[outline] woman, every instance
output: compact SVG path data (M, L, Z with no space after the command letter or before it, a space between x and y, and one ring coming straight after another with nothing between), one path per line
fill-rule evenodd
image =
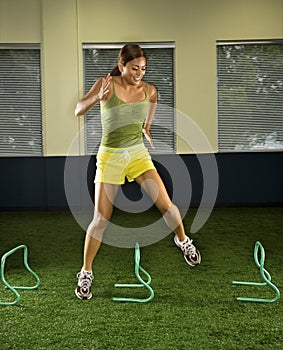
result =
M143 134L154 149L152 137L150 133L150 128L157 104L157 92L155 86L144 81L147 60L144 51L137 45L125 45L120 51L118 65L112 72L105 77L100 78L92 87L88 93L78 102L75 111L75 115L80 116L84 114L100 101L101 109L101 118L103 134L97 157L97 167L95 179L95 206L94 217L87 230L85 240L83 268L78 274L78 283L75 293L79 299L88 299L92 298L91 285L93 279L92 264L100 246L103 235L113 211L113 205L119 186L125 182L125 176L130 181L136 181L148 193L163 216L166 223L175 234L174 242L182 251L186 261L191 267L199 264L201 260L200 254L185 233L181 217L178 209L171 201L160 177L143 142Z

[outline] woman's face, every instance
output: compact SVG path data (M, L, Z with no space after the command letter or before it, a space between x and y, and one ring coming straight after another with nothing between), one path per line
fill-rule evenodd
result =
M130 84L133 85L139 85L145 74L146 70L146 58L144 57L140 57L127 62L126 66L120 65L121 76Z

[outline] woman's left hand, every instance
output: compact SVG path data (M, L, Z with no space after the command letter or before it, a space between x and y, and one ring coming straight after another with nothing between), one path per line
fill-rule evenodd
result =
M150 131L145 128L143 128L142 131L145 137L148 141L153 149L155 149L155 148L152 137Z

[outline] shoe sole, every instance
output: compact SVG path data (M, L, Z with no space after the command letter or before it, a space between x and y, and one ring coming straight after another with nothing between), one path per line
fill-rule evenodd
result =
M200 264L201 262L201 256L198 250L196 248L197 253L199 257L199 261L195 264L193 264L189 261L187 259L185 255L183 255L185 260L189 266L190 265L192 267L194 267Z
M92 298L92 294L91 294L87 297L82 297L78 294L77 289L76 287L75 292L75 294L77 297L78 298L81 300L90 300Z
M186 255L183 254L184 258L186 262L189 266L194 267L200 264L201 262L201 257L200 253L198 249L196 249L196 251L199 257L199 262L195 264L193 264L189 261L187 260ZM175 234L174 239L174 241L177 247L181 249L181 244L180 246L177 240L177 236Z

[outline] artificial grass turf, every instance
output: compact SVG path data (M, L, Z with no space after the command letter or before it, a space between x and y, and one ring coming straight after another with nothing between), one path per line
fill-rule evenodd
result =
M221 209L215 209L208 221L200 231L192 236L202 255L202 264L196 268L188 267L179 250L174 244L171 235L159 242L141 249L141 264L151 275L155 297L152 302L145 304L112 302L112 296L147 296L146 290L119 290L114 288L114 283L135 282L134 271L134 250L103 245L94 263L95 279L93 285L93 300L81 301L75 297L76 275L81 266L84 233L69 213L59 212L0 212L0 255L20 244L26 244L29 248L29 264L39 275L42 283L39 289L34 291L20 291L21 299L17 306L1 306L0 349L154 349L158 350L177 349L263 349L282 350L283 343L282 316L282 300L272 304L244 303L236 301L236 296L273 297L273 292L266 287L232 286L232 280L260 281L260 275L252 257L255 241L260 240L265 249L266 257L265 267L271 275L273 281L282 292L283 288L282 255L283 242L282 231L282 208L237 208ZM24 271L21 254L17 253L7 259L6 279L12 284L31 284L35 281ZM117 211L114 219L116 223L132 225L133 217ZM145 224L145 220L156 220L156 211L150 211L144 215L139 215L135 220L137 225ZM1 286L0 291L0 300L13 300L13 296ZM195 213L192 209L183 222L188 229Z

